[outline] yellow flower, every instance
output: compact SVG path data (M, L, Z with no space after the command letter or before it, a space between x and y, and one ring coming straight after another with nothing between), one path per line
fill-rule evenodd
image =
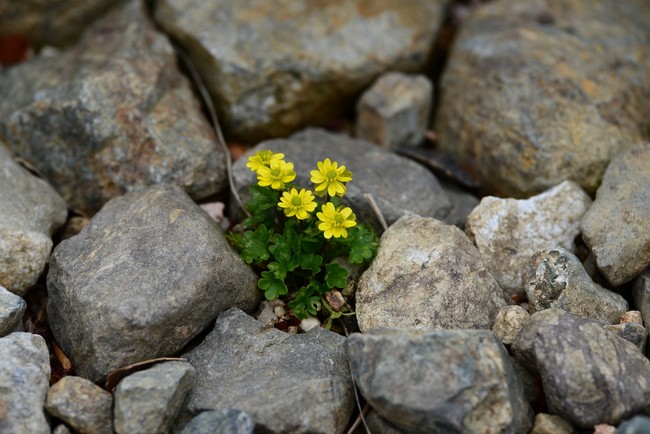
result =
M333 236L336 238L340 237L347 238L348 234L347 229L356 225L356 216L349 207L339 207L337 210L332 202L328 202L321 207L322 212L318 212L317 216L320 221L318 229L324 232L325 239L329 239Z
M292 188L290 192L283 192L280 202L278 206L284 209L285 214L289 217L294 216L301 220L308 218L310 213L314 211L317 205L310 190L301 189L299 193L296 188Z
M284 158L284 154L280 153L274 153L269 150L261 150L254 155L249 157L246 165L251 171L257 172L260 167L269 167L271 161L276 160L280 160Z
M352 173L346 170L346 167L343 165L339 167L337 162L331 162L329 158L327 158L323 161L317 162L318 170L313 170L310 172L311 176L311 182L316 183L315 191L317 195L323 195L326 193L332 196L336 195L341 196L345 195L346 190L344 183L352 180Z
M296 174L293 169L293 163L288 163L280 159L271 159L269 163L269 167L261 166L257 169L258 184L261 186L269 186L276 190L282 190L285 188L285 184L292 181L296 178Z

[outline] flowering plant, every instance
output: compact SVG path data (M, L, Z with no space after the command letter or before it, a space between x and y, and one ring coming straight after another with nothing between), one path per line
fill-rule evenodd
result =
M258 183L251 186L251 199L244 205L251 214L241 223L242 231L230 233L229 238L239 251L244 261L257 267L261 276L257 284L269 301L282 297L287 300L294 316L300 319L321 314L327 319L326 327L330 327L333 319L350 313L345 304L328 303L333 293L347 285L348 270L333 260L344 256L350 263L365 265L373 259L377 251L378 239L370 226L358 222L352 209L341 204L341 198L346 194L346 183L352 180L352 173L343 166L328 159L318 162L316 169L310 172L313 190L297 187L292 183L296 178L293 164L284 160L284 154L263 150L248 158L247 167L257 174Z

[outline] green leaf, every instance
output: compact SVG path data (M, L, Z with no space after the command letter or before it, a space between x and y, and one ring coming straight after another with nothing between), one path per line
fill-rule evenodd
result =
M376 254L378 246L378 240L373 230L368 225L360 224L350 229L348 238L349 252L349 261L354 264L359 264L371 261Z
M300 268L311 271L311 274L314 275L318 274L320 272L323 259L320 255L316 255L312 253L303 253L300 257Z
M346 279L349 273L347 269L336 263L326 264L325 284L326 282L327 287L331 289L336 288L344 288L346 284Z
M295 316L300 319L306 319L309 315L316 316L321 308L320 285L312 280L308 285L304 286L297 291L294 300L288 303L289 307L292 309Z
M275 213L274 211L278 202L278 192L269 187L262 187L256 184L250 186L251 197L245 205L246 209L251 213L251 216L245 219L242 223L245 227L253 227L260 224L265 224L269 226L273 225L275 218Z
M264 291L265 298L268 300L273 300L277 298L282 295L286 295L288 293L288 289L286 285L283 280L278 278L274 276L272 272L268 271L261 272L262 278L258 282L258 287Z
M241 251L241 257L246 263L250 264L254 262L258 263L269 259L269 252L267 248L273 232L264 225L260 225L255 231L246 231L241 239L241 244L243 248Z

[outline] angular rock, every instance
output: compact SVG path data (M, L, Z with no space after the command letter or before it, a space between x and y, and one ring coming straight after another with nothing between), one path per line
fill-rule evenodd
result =
M650 403L650 363L635 345L606 330L595 321L581 318L559 309L550 308L533 314L512 347L515 355L527 368L540 374L549 411L571 421L575 425L588 428L600 423L615 424L626 418L647 408Z
M255 423L256 430L273 433L340 433L344 431L354 407L354 400L346 352L344 346L345 338L319 327L313 329L307 333L294 336L266 326L237 309L230 309L219 316L214 329L200 345L184 356L196 368L196 383L189 397L185 417L195 414L199 411L235 408L248 413Z
M561 249L546 250L539 252L533 256L532 262L535 272L525 286L531 313L549 308L559 308L567 311L577 316L605 321L610 324L618 324L621 318L629 309L627 301L620 295L594 283L585 270L577 257L565 250Z
M637 415L619 425L615 433L618 434L644 434L650 432L650 418L646 416Z
M26 309L26 303L24 299L8 291L7 289L0 286L0 338L5 336L11 333L17 329L22 320L22 317Z
M492 330L504 345L511 345L516 339L519 333L523 328L530 317L530 314L525 309L518 305L511 305L505 307L498 312Z
M650 141L642 145L636 146L616 156L607 168L602 184L599 188L593 205L585 215L582 224L583 239L595 256L598 268L612 285L617 286L630 281L650 265L650 191Z
M120 381L115 392L114 423L117 434L164 434L169 432L172 425L181 408L184 400L191 389L194 379L194 369L188 362L166 362L132 374Z
M9 433L50 434L50 428L45 416L43 406L49 385L50 367L48 350L44 339L39 335L27 333L13 333L0 339L0 432Z
M112 413L113 395L91 382L83 378L74 376L66 376L53 385L48 392L45 407L49 414L60 419L75 431L84 434L109 434L113 433Z
M221 311L236 306L249 310L254 309L259 301L255 274L233 250L215 222L205 213L178 187L170 185L153 187L114 199L104 206L79 235L61 242L54 251L47 280L49 297L47 310L50 325L57 342L72 361L78 375L96 381L103 379L111 370L146 359L172 355L210 324Z
M571 252L575 251L574 239L580 232L580 221L592 202L589 196L573 182L566 181L543 193L526 200L504 199L486 196L467 218L465 230L469 237L476 245L487 268L507 294L523 296L524 292L524 284L533 271L530 262L532 255L542 250L562 247Z
M347 344L353 376L362 395L381 416L405 432L481 433L489 432L514 433L527 432L532 425L533 413L525 398L523 387L516 374L506 350L493 333L487 330L441 330L428 332L397 328L377 328L366 333L350 335Z
M648 333L646 329L643 325L636 323L628 323L624 323L612 325L605 325L604 328L631 342L638 347L641 353L645 353L646 344L648 336Z
M10 152L0 142L0 215L0 285L19 295L24 295L29 288L35 284L49 258L53 243L50 237L66 220L67 210L65 202L46 182L34 176L14 161Z
M574 432L573 427L571 423L559 416L542 413L538 413L535 418L534 425L531 434L573 434Z
M357 104L357 117L355 127L355 133L356 137L379 145L385 148L394 149L404 146L417 146L423 141L429 122L433 93L433 87L430 81L423 75L410 75L394 72L390 72L380 76L375 82L361 97Z
M430 218L409 215L401 218L383 234L377 256L359 280L356 296L356 314L360 330L364 332L378 326L397 326L418 329L461 328L491 329L498 311L507 304L504 293L482 263L479 253L460 229Z
M298 187L313 188L310 178L310 171L315 169L318 161L328 158L344 166L353 173L353 180L346 185L347 191L342 202L352 207L359 221L373 224L378 227L377 218L363 194L370 192L389 225L407 212L444 219L452 207L449 199L434 176L428 170L414 162L377 147L367 142L350 138L344 135L331 133L318 129L309 129L294 135L287 139L279 139L262 142L238 159L234 165L233 172L235 183L243 200L250 196L249 186L257 182L256 174L245 166L249 156L260 150L268 149L283 153L286 161L292 162L297 176L294 182Z
M471 170L480 176L482 185L487 191L499 196L525 197L545 190L567 179L572 180L592 194L597 189L609 161L620 151L647 136L650 107L645 103L650 97L650 57L646 55L649 35L650 5L646 0L634 0L623 2L597 1L586 7L582 0L543 2L535 0L500 0L483 4L465 22L455 41L441 83L441 99L435 125L441 149L455 155Z
M0 137L19 155L33 164L65 199L70 207L88 213L93 213L112 197L153 184L174 183L182 187L195 198L203 198L216 192L226 184L225 155L217 144L214 133L204 117L187 80L177 68L174 50L165 36L157 32L148 19L142 2L133 0L124 6L113 10L90 27L76 46L53 57L40 57L0 72Z
M637 309L641 312L643 323L647 325L650 319L650 267L637 278L632 286L632 296Z
M224 127L237 139L255 141L271 137L284 136L306 125L319 123L338 112L380 74L388 70L409 72L423 69L442 18L446 0L365 1L359 0L332 3L301 0L270 4L264 0L216 1L206 2L199 0L167 0L156 2L155 17L160 26L187 50L204 79L214 101L219 108Z
M255 425L249 415L242 411L231 409L224 410L204 411L200 413L189 422L180 432L180 434L253 434Z

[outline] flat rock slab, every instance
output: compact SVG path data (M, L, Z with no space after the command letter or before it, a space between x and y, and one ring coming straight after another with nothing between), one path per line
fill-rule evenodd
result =
M226 129L237 139L252 141L286 135L309 124L319 123L338 111L381 73L387 71L417 71L423 69L441 23L447 0L392 0L317 2L306 0L284 0L271 3L265 0L220 0L207 2L200 0L162 0L156 2L155 17L160 26L187 50L204 78Z
M0 205L0 267L0 284L10 291L19 295L24 295L30 287L34 285L42 273L49 258L53 244L51 238L52 233L66 221L67 207L62 198L44 181L34 176L16 162L12 154L0 142Z
M214 329L199 346L184 356L196 368L196 383L189 397L185 417L190 416L204 410L217 410L232 408L247 412L255 423L257 431L272 433L343 433L354 408L354 401L344 337L318 327L305 334L291 335L265 325L237 309L230 309L219 316Z
M523 386L516 373L506 349L492 332L485 330L444 330L424 332L401 328L376 328L367 333L350 335L347 344L353 376L362 395L381 416L405 432L485 433L489 432L512 433L528 432L532 424L533 413L525 397Z
M178 186L154 186L144 191L131 193L109 201L78 235L60 243L53 253L47 281L49 297L47 310L49 322L57 342L72 361L77 374L96 382L104 378L110 371L145 359L173 355L205 328L224 310L236 305L250 311L260 302L255 275L231 247L215 222L194 203Z
M491 329L498 311L506 305L505 294L483 264L478 251L460 229L431 218L410 215L402 217L383 234L376 258L360 278L356 294L356 312L360 330L364 332L378 326L410 327L417 329L460 328Z
M50 373L49 353L44 339L39 335L27 333L13 333L0 339L0 408L1 412L0 423L0 432L9 433L50 434L50 427L46 419L43 406L49 385Z
M542 250L561 247L571 252L575 251L574 240L580 232L580 226L583 216L591 204L591 198L576 184L568 180L542 193L526 200L506 199L488 196L482 199L479 205L467 217L465 230L470 239L475 243L487 268L508 294L523 296L525 283L534 271L531 262L532 256Z
M310 171L316 169L318 161L322 161L326 158L345 166L353 175L353 179L346 184L347 191L342 202L351 206L357 216L358 221L370 223L378 227L378 220L364 196L364 192L372 195L389 225L408 212L443 219L451 212L451 202L434 175L418 164L365 141L353 139L345 135L331 133L318 129L309 129L294 135L287 139L276 139L262 142L241 157L234 165L233 174L236 186L244 201L249 195L249 186L257 182L256 174L245 166L249 156L260 150L270 150L283 153L286 161L294 163L294 169L297 176L294 183L301 188L313 189L313 185L310 181Z
M87 213L94 213L108 200L125 192L160 183L176 183L196 198L203 198L216 192L227 183L225 155L217 144L215 135L204 117L187 80L176 66L176 58L171 44L149 21L142 2L133 0L114 10L91 26L77 46L52 57L40 57L0 72L0 137L19 155L32 163L65 199L71 208Z
M509 197L527 197L545 190L567 179L573 180L590 193L596 192L609 161L620 151L647 137L650 91L650 56L646 55L650 33L650 4L647 0L615 1L597 0L586 3L582 0L564 0L549 2L533 0L499 0L480 5L464 24L455 41L441 83L441 100L435 124L440 148L455 155L471 170L479 176L483 187L492 194Z
M24 299L12 293L0 285L0 337L3 337L15 331L21 323L23 315L26 309L27 305Z
M614 425L627 417L640 412L650 404L650 362L634 344L605 329L596 321L580 318L560 309L551 308L533 314L512 347L515 355L527 369L540 373L549 412L564 417L579 427L590 428L597 424L605 423Z
M650 265L650 142L645 142L618 155L612 160L605 173L603 181L597 192L593 206L584 217L582 224L583 238L595 256L598 268L612 285L617 286L630 281Z

